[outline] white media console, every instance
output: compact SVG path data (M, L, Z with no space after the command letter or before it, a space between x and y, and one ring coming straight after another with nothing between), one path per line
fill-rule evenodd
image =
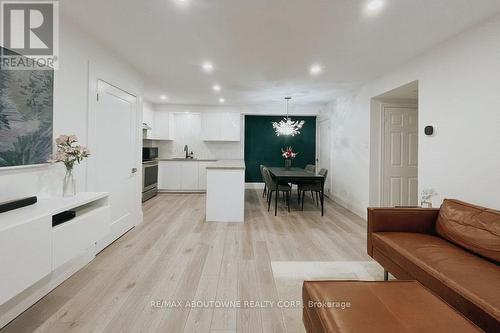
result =
M0 329L92 260L97 253L112 242L107 236L110 230L110 210L107 193L95 193L85 192L69 198L56 197L39 200L36 204L0 214ZM53 227L52 222L52 217L57 214L69 210L75 211L76 215L73 219Z

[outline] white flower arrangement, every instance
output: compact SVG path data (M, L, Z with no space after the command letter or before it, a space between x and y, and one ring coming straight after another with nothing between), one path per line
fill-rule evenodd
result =
M436 196L438 193L432 188L428 188L430 189L423 189L421 193L421 206L427 205L428 208L432 208L432 197Z
M55 140L57 147L57 151L54 156L49 162L54 163L61 162L65 165L67 170L70 171L72 170L75 163L80 164L82 160L90 156L90 152L87 148L80 145L77 145L78 139L75 135L61 135Z

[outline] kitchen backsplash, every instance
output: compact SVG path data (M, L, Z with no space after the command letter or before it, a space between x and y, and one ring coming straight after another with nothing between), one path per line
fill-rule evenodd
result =
M206 159L243 159L243 151L241 142L207 142L203 141L198 138L198 140L189 140L189 142L171 141L153 141L152 145L159 148L159 154L160 158L164 158L181 157L185 156L184 145L187 144L190 152L193 151L195 158Z

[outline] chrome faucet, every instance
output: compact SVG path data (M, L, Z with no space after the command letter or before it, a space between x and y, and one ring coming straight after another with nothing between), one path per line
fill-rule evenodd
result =
M189 156L189 150L188 145L185 145L184 147L185 155L186 160Z

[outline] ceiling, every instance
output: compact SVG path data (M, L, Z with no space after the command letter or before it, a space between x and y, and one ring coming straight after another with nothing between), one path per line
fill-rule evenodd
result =
M284 96L292 95L296 104L324 103L400 65L446 39L500 12L500 0L387 0L379 12L368 14L365 0L94 0L60 0L61 15L108 46L143 75L146 86L145 99L158 103L216 105L223 96L227 105L262 104L281 101ZM200 65L205 61L212 61L215 70L210 74L204 73ZM320 64L324 71L318 76L311 76L308 69L314 64ZM217 93L212 90L213 84L219 84L222 89ZM169 99L159 100L162 94L167 95Z

